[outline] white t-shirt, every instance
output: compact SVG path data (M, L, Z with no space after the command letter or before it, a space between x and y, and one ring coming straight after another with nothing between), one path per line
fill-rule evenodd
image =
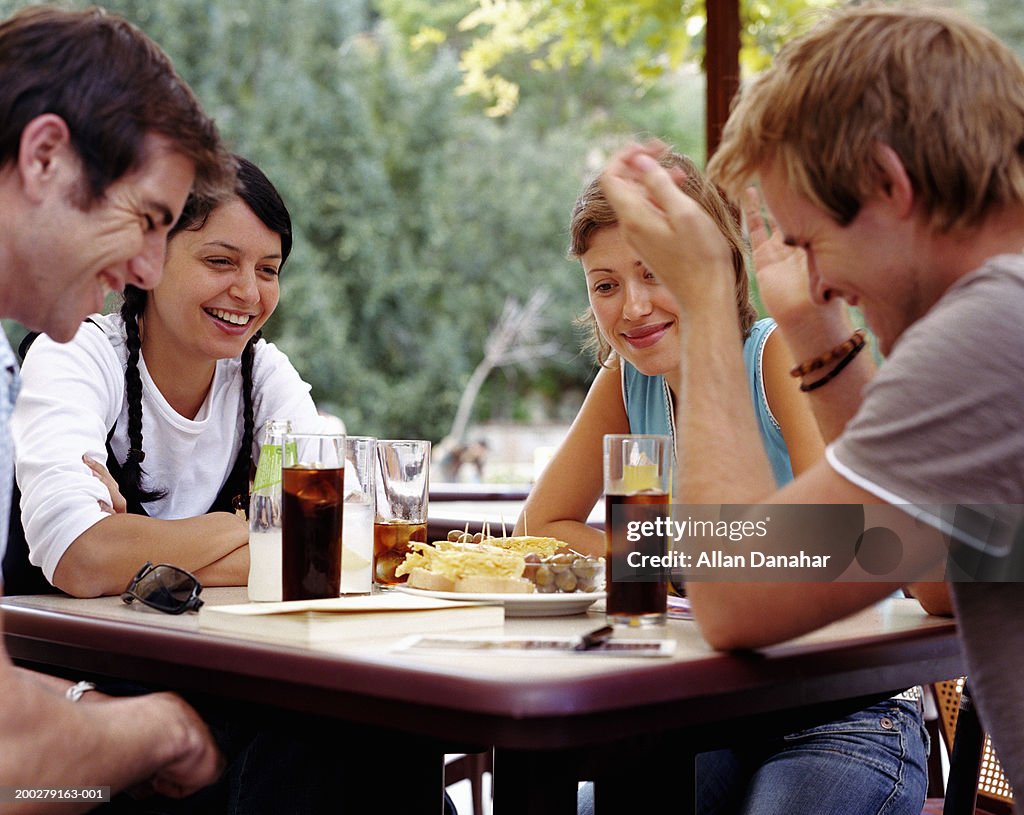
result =
M16 452L17 480L22 493L22 520L32 563L41 567L49 580L65 551L80 534L105 517L97 501L110 499L106 489L81 460L83 453L105 464L107 434L117 424L110 442L117 460L123 462L128 452L126 379L127 353L123 323L119 315L93 316L98 326L85 322L69 344L58 344L43 335L35 341L23 364L23 386L11 423ZM176 520L206 513L228 476L239 452L243 432L241 362L237 358L218 361L209 393L194 420L178 415L155 386L140 355L145 488L166 490L166 497L144 505L151 517ZM254 421L254 461L258 456L258 431L268 418L313 421L317 413L309 389L284 354L271 343L257 342L253 368Z

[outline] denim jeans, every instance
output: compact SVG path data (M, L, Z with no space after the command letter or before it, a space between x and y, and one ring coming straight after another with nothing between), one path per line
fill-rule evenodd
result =
M698 755L696 764L697 812L706 815L812 812L822 815L919 815L927 788L927 738L916 702L886 700L842 719L738 750L722 750Z
M927 790L927 737L916 702L889 699L839 720L784 736L744 745L742 749L729 749L699 754L696 759L696 812L700 815L788 815L792 813L814 813L818 815L919 815ZM589 783L580 790L578 815L593 815L593 786Z

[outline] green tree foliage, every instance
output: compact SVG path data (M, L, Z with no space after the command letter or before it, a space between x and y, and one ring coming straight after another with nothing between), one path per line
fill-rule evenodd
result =
M706 20L704 0L477 0L458 24L463 81L459 92L476 95L488 101L487 113L492 116L505 116L515 109L524 90L518 68L523 61L534 71L557 71L614 58L629 69L629 82L642 91L653 87L667 73L677 71L684 63L702 61ZM739 0L741 13L742 62L750 70L761 70L781 43L811 22L810 11L835 5L838 0ZM443 28L427 24L416 33L416 42L440 44L446 40ZM457 2L445 3L447 19ZM468 43L463 43L466 32L473 35ZM399 0L388 0L395 5L405 5Z
M515 109L525 91L519 68L524 62L534 71L552 71L627 55L633 83L641 90L649 89L658 79L687 63L703 61L706 21L705 0L453 0L447 0L438 26L424 25L413 38L422 45L446 42L445 23L450 21L462 5L468 9L457 25L457 43L463 80L459 91L486 99L488 115L503 116ZM843 0L736 0L740 6L741 32L741 61L744 72L750 75L764 69L782 44L811 25L824 9L844 5ZM952 6L981 21L1024 55L1024 5L1018 0L929 0L934 5ZM385 0L389 6L408 6L407 0ZM401 18L406 25L417 16L412 13ZM897 6L905 0L888 0Z

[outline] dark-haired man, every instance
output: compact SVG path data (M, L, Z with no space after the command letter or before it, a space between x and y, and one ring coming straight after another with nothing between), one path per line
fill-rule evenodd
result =
M0 314L64 342L74 335L85 316L100 309L106 292L130 284L151 289L160 279L167 235L192 187L212 196L232 188L234 168L213 124L159 47L127 21L98 10L66 11L43 7L24 10L0 24ZM0 641L0 788L108 786L116 790L139 785L179 798L215 781L224 761L205 724L185 702L171 693L113 700L62 680L13 667ZM17 365L6 338L0 333L0 517L8 517L13 466L8 420L18 390ZM63 801L51 805L63 813L86 809L89 803ZM6 545L6 525L0 523L0 557ZM38 812L47 805L30 799L25 808Z

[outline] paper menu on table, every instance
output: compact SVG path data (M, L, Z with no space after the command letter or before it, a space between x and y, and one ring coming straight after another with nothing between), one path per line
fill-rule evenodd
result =
M660 639L611 639L587 650L576 650L581 638L575 637L477 637L465 635L418 635L404 639L395 646L394 651L424 655L434 653L454 653L496 656L572 656L667 657L675 653L676 640Z

